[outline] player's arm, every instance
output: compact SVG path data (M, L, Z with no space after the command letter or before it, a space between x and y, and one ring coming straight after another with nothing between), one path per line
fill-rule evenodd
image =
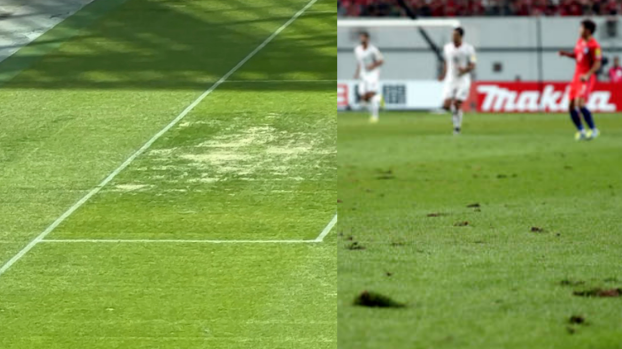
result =
M439 76L439 81L440 81L444 80L447 72L447 64L445 60L443 60L442 66L442 70L440 75Z
M593 58L594 62L592 66L588 72L582 76L581 77L581 81L586 81L601 68L602 64L602 56L600 47L595 47L593 53Z
M469 73L475 69L475 62L470 61L467 65L466 67L459 67L460 75L464 75Z
M463 67L459 68L460 75L464 75L469 73L473 71L475 69L476 63L476 58L474 50L471 50L470 54L469 55L469 59L466 67Z
M589 71L581 77L582 81L586 81L601 68L601 64L602 65L600 60L596 60Z
M377 50L376 49L374 57L375 56L374 62L367 66L367 70L370 71L375 69L383 65L384 63L384 59L381 53Z
M566 57L574 59L576 59L576 55L575 53L570 51L566 51L560 50L558 53L558 55L562 57Z
M372 63L369 66L368 64L367 70L371 71L372 70L377 68L383 65L384 64L384 60L380 59L382 60L377 60Z
M442 65L442 69L441 73L439 77L439 81L443 81L445 79L447 72L447 59L448 57L447 46L446 44L443 48L443 57L442 55L443 60Z

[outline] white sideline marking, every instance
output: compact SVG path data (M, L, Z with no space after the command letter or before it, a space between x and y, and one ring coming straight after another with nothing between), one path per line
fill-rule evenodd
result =
M66 219L111 181L154 143L165 133L180 121L201 102L224 82L240 68L266 46L285 29L302 15L307 10L317 2L317 0L311 0L300 10L296 13L285 23L274 32L235 66L202 94L173 120L149 140L139 149L128 158L116 169L111 173L100 183L66 211L41 233L31 241L21 250L0 268L0 276L2 275L35 246L40 242Z
M228 240L218 240L196 239L44 239L40 240L40 243L198 243L221 244L274 244L284 243L285 244L308 243L321 243L330 232L337 222L337 214L335 214L331 220L316 239L310 240Z
M322 242L327 235L329 234L332 229L336 224L338 220L338 216L336 213L331 220L321 233L315 240L317 242Z
M192 239L43 239L41 243L195 243L218 244L282 244L309 243L317 243L321 241L313 240L214 240Z

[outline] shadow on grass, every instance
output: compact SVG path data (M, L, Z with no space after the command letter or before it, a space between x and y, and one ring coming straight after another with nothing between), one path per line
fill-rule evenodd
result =
M175 2L160 0L97 0L0 64L0 83L4 88L21 89L57 89L204 90L225 74L306 4L307 0L258 0L252 4L238 0L188 0ZM336 80L336 51L335 14L317 10L335 8L325 0L321 0L231 77L236 80ZM259 90L268 89L299 90L334 90L334 83L296 83L270 84L248 83L229 83L221 85L222 89Z

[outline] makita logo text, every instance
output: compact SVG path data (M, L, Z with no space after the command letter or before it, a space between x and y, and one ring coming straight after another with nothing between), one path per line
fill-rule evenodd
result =
M568 107L568 95L567 90L556 89L553 85L546 84L541 94L539 90L526 90L512 89L490 84L482 84L477 86L477 92L484 95L483 98L477 98L481 101L480 110L484 112L529 112L544 111L557 112L566 111ZM587 106L594 111L612 112L617 110L616 105L610 102L611 98L611 91L595 91L590 95Z

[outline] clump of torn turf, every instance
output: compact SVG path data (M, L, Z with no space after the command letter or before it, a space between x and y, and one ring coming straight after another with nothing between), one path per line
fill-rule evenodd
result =
M378 175L377 175L376 179L381 180L387 180L394 179L395 177L392 170L377 170Z
M468 208L479 208L482 206L478 203L473 203L466 206Z
M470 223L467 221L459 221L461 222L457 222L453 225L455 226L460 227L468 226Z
M446 215L446 214L439 212L432 212L434 213L430 213L425 216L429 217L438 217Z
M587 297L614 298L621 297L622 295L622 288L603 289L599 288L590 289L581 291L574 291L572 294L576 296Z
M579 286L585 284L585 282L584 281L576 280L565 279L560 281L560 285L565 286Z
M583 316L579 315L572 315L569 319L569 323L578 325L585 324L585 319Z
M588 324L584 316L578 315L572 315L568 320L568 324L569 324L566 328L567 332L572 335L573 334L577 332L578 326L583 326L588 325Z
M407 306L405 304L394 300L391 297L383 295L377 292L363 291L354 300L353 304L356 306L372 307L387 308L403 308Z
M353 241L352 243L347 245L346 248L350 250L364 250L365 248L364 246L360 245L357 241Z
M533 225L530 229L531 232L539 233L543 233L545 230L545 229L540 227L534 226Z

